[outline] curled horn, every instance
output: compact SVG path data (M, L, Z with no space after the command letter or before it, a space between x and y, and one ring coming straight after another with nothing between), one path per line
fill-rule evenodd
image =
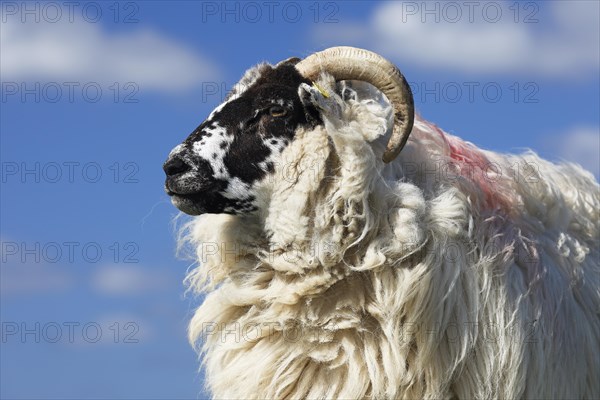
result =
M407 141L412 129L414 121L414 104L411 90L405 79L396 66L381 56L370 51L357 48L340 46L342 47L334 47L312 54L296 64L296 69L306 78L310 80L316 80L320 72L324 71L330 74L337 80L358 80L367 82L373 85L385 95L394 109L394 128L383 156L383 162L388 163L395 159L402 149Z

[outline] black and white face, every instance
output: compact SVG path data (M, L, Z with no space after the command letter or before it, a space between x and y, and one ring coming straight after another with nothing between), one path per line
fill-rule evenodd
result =
M305 106L298 95L300 84L310 82L302 77L291 62L275 66L261 65L249 71L237 87L242 89L233 92L203 123L192 132L186 140L171 151L163 167L166 174L165 190L176 207L187 214L196 215L211 213L246 214L257 210L257 191L261 183L272 174L281 153L293 139L298 126L317 124L318 116L315 110Z

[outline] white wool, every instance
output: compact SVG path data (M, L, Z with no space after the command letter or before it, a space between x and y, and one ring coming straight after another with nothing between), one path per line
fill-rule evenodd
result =
M257 216L204 215L190 221L180 240L190 242L197 251L198 264L187 277L191 290L206 294L189 327L190 340L200 347L207 387L216 398L241 399L290 398L481 398L600 398L600 344L599 187L591 174L572 164L552 164L531 153L518 156L482 151L418 118L407 146L396 161L388 165L381 162L391 111L359 86L365 96L345 101L340 120L331 120L311 131L299 130L277 166L275 175L261 189L264 212ZM333 92L331 79L324 78L319 85Z

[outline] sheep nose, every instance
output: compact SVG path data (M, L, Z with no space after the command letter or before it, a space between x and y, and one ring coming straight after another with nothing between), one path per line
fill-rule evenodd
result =
M187 163L179 156L174 156L166 161L163 166L163 169L167 176L170 177L187 172L187 171L191 170L191 166Z

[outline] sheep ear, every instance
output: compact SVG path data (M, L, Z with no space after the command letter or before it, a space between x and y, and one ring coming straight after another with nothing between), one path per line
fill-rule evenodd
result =
M351 100L353 101L357 101L358 97L357 92L354 87L352 81L340 81L339 83L341 96L344 101L346 102Z
M327 119L333 122L341 120L342 114L342 102L339 96L331 90L320 87L316 84L310 85L303 83L299 86L298 94L305 108L309 110L311 109L315 110L323 119Z

